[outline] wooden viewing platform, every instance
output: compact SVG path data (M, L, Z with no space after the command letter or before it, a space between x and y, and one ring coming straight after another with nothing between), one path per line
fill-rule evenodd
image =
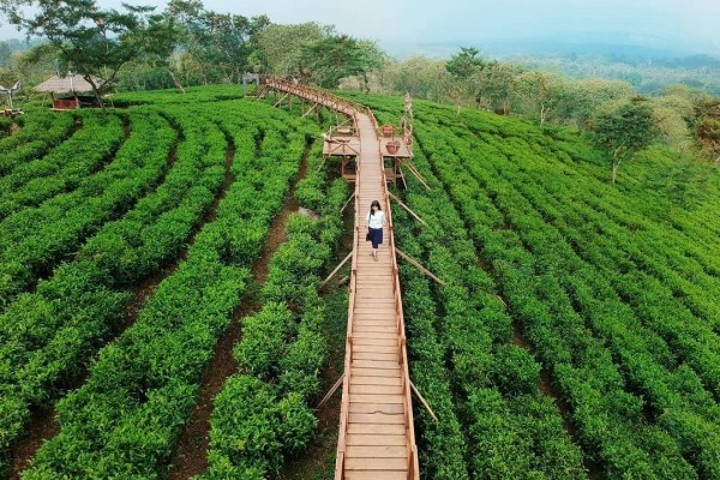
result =
M419 472L414 430L403 311L394 239L392 215L380 139L375 118L370 110L329 95L326 99L320 90L274 79L264 82L271 88L326 105L339 105L352 124L352 146L357 148L355 171L355 219L345 360L335 480L419 480ZM376 261L370 256L371 244L365 241L366 215L373 200L378 200L386 214L388 225L385 230L385 237Z

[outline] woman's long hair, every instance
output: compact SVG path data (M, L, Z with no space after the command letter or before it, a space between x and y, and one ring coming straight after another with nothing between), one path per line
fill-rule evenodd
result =
M381 207L378 200L374 200L371 202L370 211L370 215L373 215L373 217L375 213L372 208L373 206L377 206L379 212L380 210L381 212Z

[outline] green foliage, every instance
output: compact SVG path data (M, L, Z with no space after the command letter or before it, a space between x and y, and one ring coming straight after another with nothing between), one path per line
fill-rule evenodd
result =
M308 190L315 188L324 193L324 201L317 207L323 215L319 222L298 214L290 215L286 227L289 239L273 254L268 277L262 291L265 303L259 314L244 318L243 339L235 346L234 353L242 372L230 378L225 388L218 397L213 415L208 472L201 478L251 478L245 475L255 475L259 478L278 472L284 457L298 453L311 438L317 422L308 405L319 393L321 371L327 360L328 348L323 329L327 320L323 303L317 292L318 274L329 259L331 248L339 239L341 218L337 214L346 196L346 183L342 179L327 187L327 180L318 168L320 145L314 147L308 164L304 190L310 198L318 198ZM235 391L236 385L253 384L274 397L272 406L260 407L249 415L247 406L257 402L252 391ZM250 432L255 436L254 443L263 446L261 451L247 445L244 439ZM277 423L278 414L282 415L282 424Z
M218 337L224 331L249 284L249 266L262 250L271 217L280 207L291 177L296 173L304 147L304 137L293 130L294 122L284 116L278 121L267 107L247 104L254 118L266 114L264 137L255 145L254 128L247 129L244 119L229 113L221 117L225 130L234 132L236 156L231 168L233 181L215 213L214 219L202 228L176 272L164 279L139 314L137 321L114 342L101 350L85 384L58 404L63 429L37 455L34 468L25 473L26 478L53 478L79 475L91 469L100 476L155 476L169 459L181 428L191 413L201 374L213 352ZM209 154L207 167L220 185L223 178L222 168L216 168L224 162L225 147ZM176 166L185 158L193 165L202 164L203 155L198 156L191 143L186 150L180 144ZM307 422L297 420L285 428L298 436ZM184 181L207 182L208 178L185 170ZM288 399L289 406L281 410L287 418L301 417ZM149 203L177 201L177 193L170 189L171 197L155 198ZM202 134L194 139L214 142L225 137ZM191 215L186 210L185 218L193 224L201 212ZM104 244L97 243L91 258L96 258ZM188 111L188 119L197 123L198 115ZM211 122L200 123L199 129L213 127ZM149 251L166 250L158 243ZM182 192L195 190L175 184ZM246 235L226 235L240 230Z
M415 164L433 189L428 191L409 175L403 200L428 223L419 224L399 208L392 213L399 246L446 281L438 286L405 262L400 263L412 379L441 421L435 422L422 407L414 410L422 476L435 479L508 478L586 478L590 474L612 478L719 479L720 359L718 354L720 250L716 246L719 184L714 167L675 155L661 144L645 150L626 169L631 181L609 187L601 153L589 147L575 131L551 125L542 129L516 119L415 101ZM95 475L104 478L162 477L192 409L203 369L251 283L248 268L262 252L271 219L279 209L307 147L308 126L261 103L238 101L235 89L214 88L117 96L129 110L102 119L92 112L78 112L84 123L72 134L72 116L28 116L20 121L20 131L0 141L7 171L0 181L0 203L13 210L0 224L0 252L8 302L0 316L0 468L7 469L9 446L22 435L34 408L53 405L71 382L90 370L88 381L57 404L61 432L43 446L24 478L49 479ZM309 407L320 395L320 374L327 361L327 312L316 286L337 260L333 255L343 228L339 212L349 193L343 179L329 184L316 143L308 156L307 175L294 192L299 203L319 214L319 220L293 213L286 222L287 240L274 255L260 295L265 308L243 320L243 338L234 350L241 370L215 399L207 478L264 478L277 473L285 459L305 449L318 423ZM176 258L182 258L141 308L137 321L109 343L127 321L128 289L163 271ZM394 121L403 99L364 96L384 123ZM528 103L548 101L552 80L528 77ZM688 102L674 101L664 106L687 115ZM223 169L231 145L236 153L228 176ZM130 120L131 136L123 142L122 117ZM73 144L87 149L82 157L67 155ZM623 103L611 87L608 101ZM225 179L230 189L220 194Z
M152 8L131 6L124 3L122 11L115 9L99 9L95 2L86 0L69 0L60 4L29 0L13 1L5 0L0 3L0 10L7 18L10 23L25 31L30 35L46 38L55 50L65 69L81 74L92 86L97 99L103 105L99 92L112 82L120 68L131 60L135 58L153 42L154 29L148 27L153 21ZM107 76L100 81L95 80L102 72ZM34 9L26 9L27 5Z
M38 205L43 201L60 193L72 190L78 186L84 177L90 173L103 167L105 163L111 160L123 141L123 131L121 119L116 116L100 117L91 113L78 119L83 124L78 132L43 158L17 166L12 173L0 178L0 220L25 207Z
M71 134L74 123L74 117L67 115L59 118L51 112L34 112L30 119L22 119L22 127L19 132L11 136L0 139L0 175L7 175L15 169L34 159L42 157L67 138Z
M615 112L600 115L595 121L593 141L600 148L619 161L630 158L639 151L647 147L652 140L654 131L654 125L652 121L652 113L649 106L641 102L624 104Z
M480 54L480 50L473 47L461 47L459 52L452 56L447 62L445 66L447 71L452 75L460 79L467 79L486 66L486 62L481 58L476 56Z
M249 479L264 478L267 472L277 472L282 464L283 456L282 452L297 452L306 445L317 422L312 413L297 394L292 394L284 398L279 398L275 387L248 375L236 375L229 379L222 391L216 398L214 412L211 421L212 437L209 454L210 469L203 479Z
M325 88L336 88L341 78L358 75L366 78L367 73L381 65L382 57L373 43L363 42L346 35L330 35L315 43L304 45L300 55L300 75Z

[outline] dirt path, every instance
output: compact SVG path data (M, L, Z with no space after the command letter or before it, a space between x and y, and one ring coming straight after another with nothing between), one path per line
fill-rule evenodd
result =
M234 314L230 325L217 343L213 357L203 374L201 387L197 396L197 401L190 420L181 433L168 476L172 480L184 480L203 473L208 467L207 454L210 438L210 421L214 405L214 398L221 391L226 379L237 372L237 366L232 354L233 348L242 336L241 321L243 317L256 313L262 307L256 291L244 296ZM252 267L252 274L256 288L262 285L267 277L271 258L277 250L287 239L286 222L289 216L299 208L294 196L297 184L305 175L307 167L307 157L310 151L308 146L304 154L299 172L286 195L282 209L273 219L263 253Z
M21 472L28 467L29 463L43 443L56 435L60 429L57 422L55 408L34 410L26 429L26 434L11 447L11 473L7 480L19 480ZM125 330L134 324L146 303L154 295L154 291L161 282L176 271L181 260L187 257L187 246L176 260L167 266L160 272L147 278L133 287L131 300L125 306L125 319L122 324L115 326L109 342L121 335ZM220 198L226 194L226 190L231 181L227 179L231 174L230 168L234 158L234 147L232 143L228 143L225 166L226 178L222 188L208 214L195 228L187 244L192 245L195 237L209 217L213 215ZM177 125L172 124L178 132L178 139L168 155L168 171L177 160L177 145L185 138ZM83 373L67 387L66 391L71 391L79 387L86 381L88 371ZM130 134L130 125L126 123L126 133ZM38 285L34 283L33 290Z
M323 480L334 477L335 460L339 429L338 421L341 409L341 391L338 390L322 407L315 412L319 422L315 438L299 457L287 459L275 480ZM350 271L348 266L340 272L326 288L330 293L324 296L327 307L326 324L324 329L330 350L328 362L322 374L322 381L321 395L325 395L343 372L345 351L345 333L347 329L347 284L340 286L336 282ZM344 213L344 228L336 261L340 261L351 251L353 242L354 211L351 205Z

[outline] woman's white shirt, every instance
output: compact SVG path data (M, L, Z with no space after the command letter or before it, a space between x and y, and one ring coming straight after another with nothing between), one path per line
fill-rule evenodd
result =
M370 212L367 214L366 219L369 227L374 229L378 229L382 228L384 223L385 215L383 211L378 211L373 215L371 215Z

